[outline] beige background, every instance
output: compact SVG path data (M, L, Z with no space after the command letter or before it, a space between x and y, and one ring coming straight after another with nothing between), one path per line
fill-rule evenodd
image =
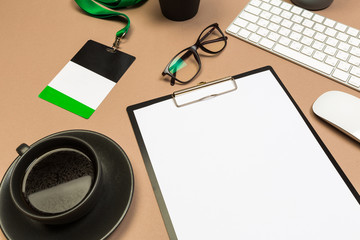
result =
M89 39L108 45L112 44L115 32L124 26L122 22L96 19L84 14L73 0L53 1L30 0L32 1L3 1L0 8L0 162L0 178L4 175L8 167L17 156L15 150L18 145L24 142L30 144L39 139L55 132L72 129L89 129L105 134L116 141L128 154L134 169L136 186L132 205L125 219L108 239L168 239L167 235L142 159L126 110L127 106L167 94L184 87L178 85L173 87L161 78L161 72L173 55L194 43L202 29L215 22L224 30L247 3L247 0L201 0L199 12L193 19L183 22L174 22L162 17L158 0L147 1L141 7L123 10L131 19L131 27L126 39L121 45L121 50L135 56L137 59L96 111L90 119L86 120L38 98L40 92L83 45ZM243 72L267 65L272 66L353 184L360 192L360 145L356 142L317 118L311 111L312 103L323 93L330 90L340 90L360 97L360 93L292 63L230 36L227 47L219 56L202 58L203 69L193 84ZM354 0L336 0L329 8L318 13L353 27L360 29L359 15L360 1ZM0 232L0 239L6 238Z

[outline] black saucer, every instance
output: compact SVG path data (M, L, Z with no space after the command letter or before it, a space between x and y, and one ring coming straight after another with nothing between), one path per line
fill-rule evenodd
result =
M6 237L11 240L34 239L39 240L64 239L68 240L77 239L95 240L104 239L112 233L124 218L130 206L133 194L134 186L134 178L132 168L128 158L122 148L109 138L99 133L83 130L72 130L53 134L38 141L41 141L54 136L72 136L80 138L88 142L96 151L102 165L104 180L104 188L101 198L92 211L82 218L76 221L66 225L45 225L30 219L20 213L13 203L10 195L9 186L10 177L14 163L9 167L2 180L0 187L0 227ZM14 162L18 159L17 157Z

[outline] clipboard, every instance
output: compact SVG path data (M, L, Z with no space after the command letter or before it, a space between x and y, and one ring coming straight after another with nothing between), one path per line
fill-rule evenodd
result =
M127 111L170 239L237 239L256 240L260 239L275 240L360 239L360 196L324 144L270 65L258 69L181 91L128 107Z

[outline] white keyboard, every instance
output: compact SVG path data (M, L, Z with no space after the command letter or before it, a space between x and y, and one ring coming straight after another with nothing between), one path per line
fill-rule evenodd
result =
M226 31L227 33L287 59L309 69L317 72L329 78L359 91L360 91L360 43L359 30L285 2L278 0L251 0L248 4L233 21Z

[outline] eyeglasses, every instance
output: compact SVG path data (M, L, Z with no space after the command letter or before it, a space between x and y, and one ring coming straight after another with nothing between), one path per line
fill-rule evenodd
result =
M227 41L227 37L223 33L216 22L203 30L199 36L195 44L179 52L168 64L165 68L162 74L163 76L167 75L171 77L170 85L174 85L176 81L183 84L187 83L193 80L199 73L201 68L201 64L200 57L197 51L198 47L205 52L211 54L216 54L222 51L226 47Z

